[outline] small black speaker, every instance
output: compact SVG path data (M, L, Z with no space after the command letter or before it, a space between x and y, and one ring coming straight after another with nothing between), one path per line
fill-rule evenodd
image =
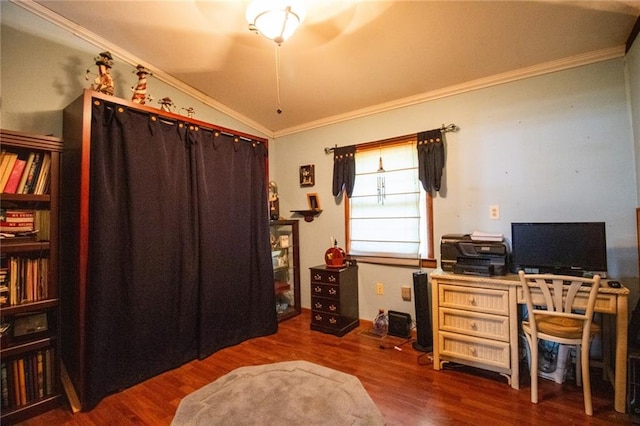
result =
M416 320L416 327L417 341L413 343L414 349L423 352L431 352L433 349L433 343L432 324L430 316L430 300L428 292L428 276L426 272L419 271L413 273L414 293Z
M411 338L411 317L409 314L390 310L388 313L388 329L387 334L390 335L405 338Z

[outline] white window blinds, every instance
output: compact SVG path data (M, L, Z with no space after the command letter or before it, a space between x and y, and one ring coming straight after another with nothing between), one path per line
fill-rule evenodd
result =
M414 143L400 144L357 152L355 156L356 166L356 176L354 189L350 202L350 247L349 254L354 255L409 258L415 259L426 257L425 248L421 241L426 241L425 217L426 211L425 193L421 189L417 168L418 164L416 147Z

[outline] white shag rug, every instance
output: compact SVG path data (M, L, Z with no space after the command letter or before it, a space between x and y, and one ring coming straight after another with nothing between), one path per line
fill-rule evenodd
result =
M234 370L182 399L172 422L172 426L203 425L329 425L335 426L348 425L385 425L384 418L366 391L357 377L305 361L292 361L256 366L242 367Z

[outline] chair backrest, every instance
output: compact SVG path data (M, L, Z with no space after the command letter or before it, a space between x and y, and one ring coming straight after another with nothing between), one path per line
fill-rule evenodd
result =
M584 319L589 326L594 315L593 314L597 295L600 284L600 276L595 274L592 278L588 278L550 274L527 274L520 270L519 274L524 296L529 314L532 329L537 333L535 321L531 321L535 313L542 313L549 315L563 316ZM534 302L530 288L538 288L544 300ZM578 304L578 310L575 304L578 294L588 295L586 307L584 303L584 298L580 298L582 302Z

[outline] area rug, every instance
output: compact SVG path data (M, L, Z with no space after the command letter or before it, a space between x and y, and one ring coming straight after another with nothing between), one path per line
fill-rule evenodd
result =
M357 377L305 361L292 361L256 366L242 367L234 370L182 399L172 422L172 426L201 425L385 425L384 418L366 391Z

